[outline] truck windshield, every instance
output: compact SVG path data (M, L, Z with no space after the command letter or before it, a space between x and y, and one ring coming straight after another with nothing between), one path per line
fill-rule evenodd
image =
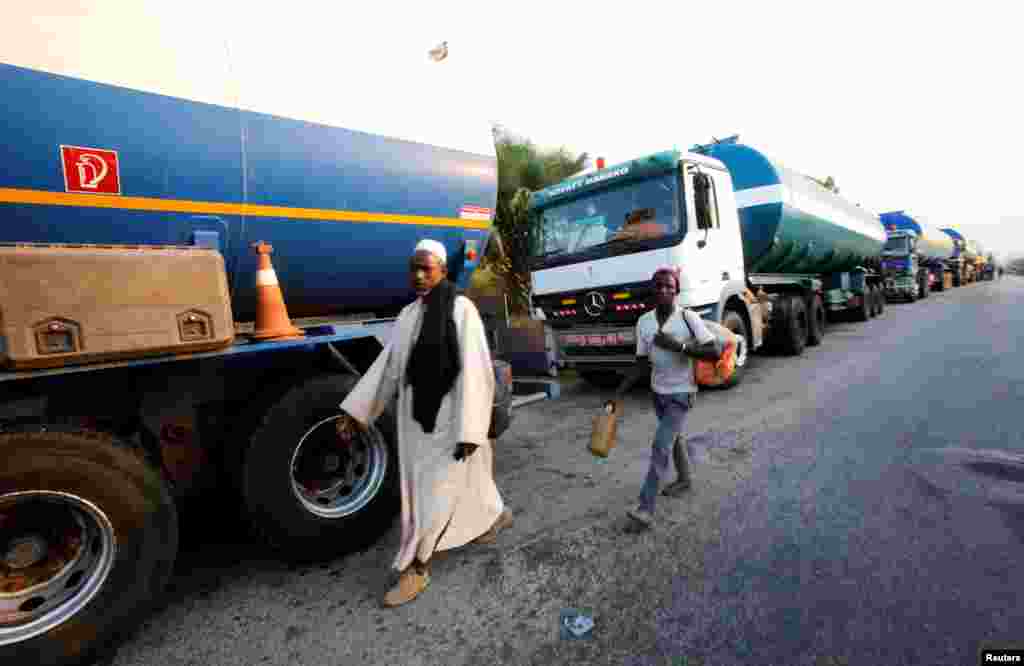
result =
M535 258L574 254L594 248L620 244L635 245L627 241L651 241L677 236L683 230L680 218L677 179L675 172L662 175L587 194L574 200L532 212L530 218L530 255Z
M904 236L888 238L882 252L892 254L906 254L910 252L910 239Z

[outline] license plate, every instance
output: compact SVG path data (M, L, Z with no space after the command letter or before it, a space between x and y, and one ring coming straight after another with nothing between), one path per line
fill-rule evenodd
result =
M616 333L585 335L577 335L569 334L561 337L562 343L566 345L585 346L616 346L630 344L634 343L635 339L633 332L627 332L623 333Z

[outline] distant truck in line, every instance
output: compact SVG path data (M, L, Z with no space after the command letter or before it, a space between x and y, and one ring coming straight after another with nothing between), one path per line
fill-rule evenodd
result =
M954 269L948 263L953 259L955 248L952 238L940 230L928 224L918 217L903 211L893 211L880 214L880 219L888 234L888 238L882 252L882 266L885 282L886 297L891 300L900 299L912 302L928 296L931 291L944 291L948 272L951 284L956 285L953 276Z

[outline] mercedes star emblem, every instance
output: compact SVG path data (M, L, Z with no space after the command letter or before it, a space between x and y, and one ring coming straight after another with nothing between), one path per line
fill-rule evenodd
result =
M591 292L587 294L585 304L585 309L588 314L593 317L599 316L604 311L606 303L605 298L600 292Z

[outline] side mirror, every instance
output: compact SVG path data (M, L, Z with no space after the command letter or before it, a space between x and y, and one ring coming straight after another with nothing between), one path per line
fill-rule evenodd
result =
M693 176L694 199L695 209L697 217L697 228L706 230L710 228L709 212L708 209L711 204L709 194L711 188L709 177L698 170Z

